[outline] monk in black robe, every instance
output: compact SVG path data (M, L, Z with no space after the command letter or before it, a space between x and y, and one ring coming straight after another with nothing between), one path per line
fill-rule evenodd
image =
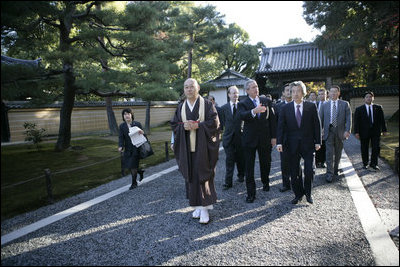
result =
M184 85L184 89L186 100L179 104L176 110L174 117L171 121L171 125L174 135L174 144L173 148L179 169L185 179L186 191L186 196L189 200L189 205L196 208L192 215L193 218L200 218L200 223L208 223L209 219L208 209L212 209L212 205L216 202L217 198L214 183L215 169L218 158L219 148L219 121L217 116L217 112L211 101L205 99L199 95L200 88L196 80L190 78L185 81Z

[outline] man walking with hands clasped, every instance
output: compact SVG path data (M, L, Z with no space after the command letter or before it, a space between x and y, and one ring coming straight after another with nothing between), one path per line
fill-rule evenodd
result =
M374 97L374 93L370 91L364 93L364 98L365 104L360 106L356 108L354 116L354 129L355 137L360 140L361 144L361 151L364 170L368 168L369 150L369 145L371 141L372 151L370 162L369 165L371 171L379 171L378 162L378 158L380 151L380 138L381 134L386 135L387 133L386 122L385 122L383 110L381 105L373 104Z
M283 106L279 114L277 136L277 150L282 153L284 149L288 149L290 161L291 184L295 197L290 203L295 204L302 200L304 194L308 202L312 205L313 201L311 194L312 182L314 177L313 166L314 151L320 149L321 139L321 129L316 104L302 100L306 94L306 87L302 81L297 81L290 84L290 88L293 101ZM300 163L302 157L304 160L304 183ZM283 147L283 138L286 138L287 146Z

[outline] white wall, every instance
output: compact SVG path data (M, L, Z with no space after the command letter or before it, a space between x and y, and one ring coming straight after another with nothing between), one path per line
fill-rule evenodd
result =
M220 107L225 104L226 104L228 100L227 89L221 89L223 88L215 90L214 91L210 91L209 94L210 95L214 96L215 100L219 107ZM239 88L239 96L246 95L245 91L243 88Z

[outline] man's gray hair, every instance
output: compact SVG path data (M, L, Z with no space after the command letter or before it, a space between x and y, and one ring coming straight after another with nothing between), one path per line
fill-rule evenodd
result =
M248 90L249 85L254 82L257 82L254 80L250 79L246 81L244 85L244 89L247 90Z
M301 81L296 81L291 83L290 84L290 91L292 91L292 88L295 87L300 86L302 88L303 96L306 96L307 92L305 84Z
M229 95L229 92L230 94L231 89L235 89L240 90L236 87L238 86L232 85L234 86L230 86L227 91Z

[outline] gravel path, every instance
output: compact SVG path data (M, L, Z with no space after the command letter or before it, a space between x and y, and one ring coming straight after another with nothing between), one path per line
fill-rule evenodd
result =
M369 244L365 236L344 177L342 177L330 184L325 183L322 169L316 169L313 191L314 204L310 205L304 200L297 205L290 204L293 192L280 193L281 182L279 156L275 149L272 154L271 189L268 193L263 191L257 161L255 174L257 187L257 197L254 203L249 204L245 202L246 193L245 184L236 182L230 190L223 191L225 156L224 151L220 152L220 159L217 166L216 183L218 202L210 212L210 224L201 226L197 221L191 218L192 209L185 198L183 178L177 170L157 179L141 185L132 191L126 191L101 203L56 222L2 246L1 251L1 265L208 265L375 265ZM26 225L118 188L129 184L129 177L125 177L105 185L57 203L3 222L1 228L2 235ZM175 159L146 170L146 177L175 165ZM398 208L398 180L397 182L397 203L386 204L393 208Z

